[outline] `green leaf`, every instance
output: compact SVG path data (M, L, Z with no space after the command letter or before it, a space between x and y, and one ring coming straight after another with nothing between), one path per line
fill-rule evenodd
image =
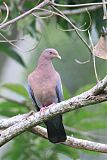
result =
M18 114L21 114L27 112L27 108L24 108L26 107L22 105L14 102L4 101L6 102L0 102L0 115L9 117L14 116Z
M40 159L37 159L35 154L34 152L35 146L36 145L32 144L31 143L32 138L34 141L34 137L36 139L34 135L27 132L25 133L20 135L13 139L13 143L12 143L11 147L9 147L6 153L0 158L3 160L20 160L18 159L22 160L26 159L27 160L31 159L31 160L35 159L38 160ZM30 137L29 139L27 138Z
M65 146L61 144L57 145L56 146L56 152L59 153L64 154L64 155L69 157L73 159L75 159L79 158L78 152L70 147Z
M6 54L7 55L16 61L24 67L26 67L26 66L21 56L12 49L8 44L0 43L0 53L2 54Z
M20 95L26 98L28 98L29 97L27 91L24 86L23 86L20 84L7 83L1 86L7 89Z

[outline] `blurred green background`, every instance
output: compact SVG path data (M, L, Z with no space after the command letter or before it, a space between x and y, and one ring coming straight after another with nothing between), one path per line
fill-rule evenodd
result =
M90 53L86 47L76 34L74 31L68 32L63 31L60 29L69 29L71 28L67 22L61 18L55 16L45 19L37 18L31 15L6 28L0 32L1 33L10 40L18 40L13 44L20 48L13 47L10 43L2 43L3 37L0 36L0 118L9 117L28 112L27 104L33 105L32 104L27 93L27 77L30 72L36 67L38 58L40 54L45 48L49 48L51 47L57 49L62 58L62 61L56 60L53 61L56 70L60 73L62 81L65 99L72 97L81 93L89 89L96 84L96 80L94 72L93 64L92 59L90 63L82 64L82 65L75 62L75 59L82 61L90 60ZM28 132L26 132L15 138L12 141L0 148L0 160L69 160L103 160L107 160L107 155L102 153L94 153L94 152L75 149L59 144L53 144L42 138L34 135ZM107 102L104 103L86 107L69 113L64 114L64 123L66 130L67 134L76 137L103 143L107 143ZM12 1L4 0L9 7L10 11L9 19L15 18L15 17L37 5L41 1L19 0L10 0ZM90 28L90 31L94 45L98 41L102 27L107 25L103 20L103 9L101 8L94 11L89 11L92 19L92 24ZM81 26L86 22L86 25L82 29L86 28L89 24L89 17L86 12L82 13L68 16L78 27ZM99 79L102 79L107 73L107 61L96 57L96 66L98 74ZM99 0L96 1L92 0L67 0L64 2L63 0L59 0L58 3L67 4L73 4L93 2L102 2ZM6 14L5 9L3 5L3 1L0 1L0 6L2 10L2 15L1 22ZM87 41L89 45L89 41L87 32L81 32L82 35ZM58 8L62 10L64 8Z

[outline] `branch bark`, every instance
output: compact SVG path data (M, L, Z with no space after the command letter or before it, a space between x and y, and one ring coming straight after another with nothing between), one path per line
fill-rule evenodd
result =
M41 115L40 112L35 113L33 112L27 113L29 114L19 115L18 119L16 115L15 119L16 117L15 124L14 121L14 117L9 119L10 120L0 120L0 123L3 128L3 123L5 128L8 124L13 125L1 132L0 139L0 146L1 146L9 141L16 136L24 132L30 128L35 126L50 118L51 117L53 117L59 114L62 114L66 112L72 111L79 108L94 104L100 103L106 101L107 101L107 94L105 91L105 89L107 85L107 75L103 80L98 83L97 85L88 91L85 92L79 95L62 102L57 104L53 106L51 106L45 109L44 115ZM13 120L11 120L12 118ZM19 123L16 123L17 122Z
M107 85L107 76L94 87L90 90L79 95L62 102L55 105L46 109L43 116L38 111L37 113L31 112L30 113L16 116L9 119L0 120L0 127L1 129L6 128L5 130L1 131L0 136L0 146L1 146L6 143L12 139L16 136L28 130L33 133L36 134L37 134L45 138L47 138L47 134L46 129L39 126L34 127L36 128L31 128L41 123L46 120L47 120L51 117L53 117L59 114L62 114L66 112L72 111L79 108L94 104L100 103L106 101L107 101L107 94L105 89ZM96 151L100 152L107 153L107 145L105 144L97 143L85 140L79 139L72 137L67 136L67 138L66 142L62 143L62 144L76 148L89 150ZM50 3L53 5L61 7L65 7L65 6L66 5L63 5L52 3L48 0L45 0L37 6L28 11L13 19L7 22L0 25L0 29L1 29L8 26L8 25L12 24L29 15L38 9L43 7ZM70 6L72 5L66 6L67 7L84 7L88 6L92 7L94 5L98 5L98 7L100 7L99 4L102 5L102 3L93 3L91 4L86 4L76 5ZM71 14L71 12L69 12L65 14Z
M49 0L44 0L43 2L33 8L29 10L17 17L11 20L6 22L7 23L2 23L4 24L0 25L0 29L2 29L20 20L36 11L37 9L42 8L49 4L53 4L51 5L56 6L67 7L65 6L69 7L78 8L80 9L77 9L70 11L71 10L67 11L66 10L62 11L62 12L67 15L72 14L76 14L81 13L86 11L86 8L83 7L87 7L88 10L94 10L98 8L102 7L102 2L100 3L89 3L85 4L71 5L62 5L54 3L53 3ZM41 16L45 14L46 14L46 15L50 13L48 13L42 12L44 13L40 13ZM0 6L3 10L5 8L2 6Z
M33 8L29 10L17 17L5 23L0 26L0 29L2 29L14 23L27 16L34 12L36 10L40 8L42 8L48 4L49 4L50 1L48 0L44 0L43 2Z
M63 14L67 15L71 15L78 14L86 12L86 8L88 11L93 11L98 9L102 7L102 5L97 5L99 6L92 6L85 8L81 8L70 10L61 10ZM38 16L48 16L51 14L47 11L43 11L39 12L36 12ZM56 16L57 16L57 15L56 14Z
M107 145L105 144L104 144L93 142L86 140L76 138L68 136L67 135L67 139L66 142L60 143L65 145L67 146L79 149L82 149L94 151L98 152L107 153ZM48 139L47 132L48 131L44 128L40 126L37 126L33 128L29 131L32 132L34 134L38 135L46 139Z

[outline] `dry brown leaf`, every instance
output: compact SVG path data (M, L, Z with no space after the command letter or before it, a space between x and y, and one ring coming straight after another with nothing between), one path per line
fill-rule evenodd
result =
M103 59L107 59L107 42L106 37L107 39L106 35L104 36L101 35L100 39L99 40L95 46L94 46L93 50L93 54L98 57Z

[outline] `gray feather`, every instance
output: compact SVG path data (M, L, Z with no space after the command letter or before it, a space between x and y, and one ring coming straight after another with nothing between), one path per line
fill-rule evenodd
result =
M63 93L61 81L59 78L57 81L56 90L56 92L58 100L58 102L59 102L63 101L64 97L63 98Z
M29 83L28 84L28 91L29 95L31 98L33 103L37 109L37 111L41 110L39 108L36 100L32 89Z

